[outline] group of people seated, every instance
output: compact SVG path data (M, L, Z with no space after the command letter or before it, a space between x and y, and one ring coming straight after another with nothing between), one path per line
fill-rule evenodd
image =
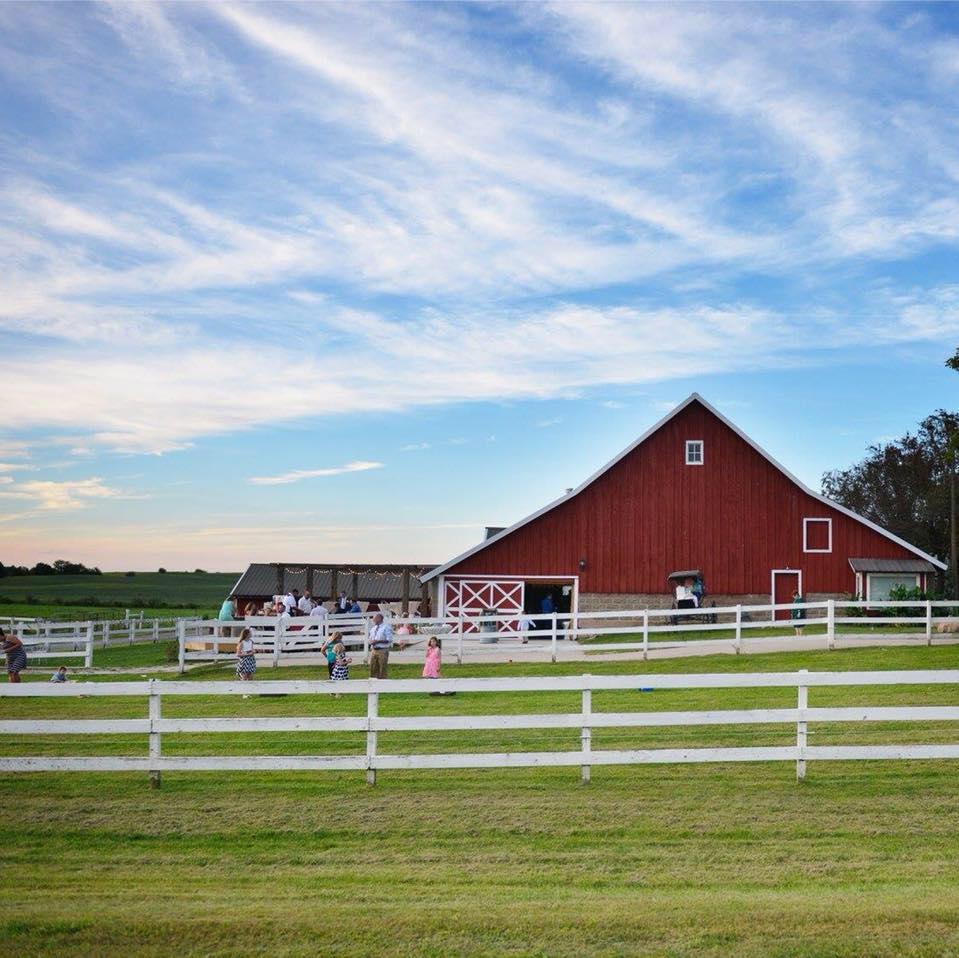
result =
M679 609L699 608L701 604L704 593L704 585L702 579L689 577L680 582L675 588L676 606Z
M281 616L289 618L302 616L323 617L331 615L362 614L362 609L356 598L350 599L342 591L333 603L332 613L326 603L315 600L307 590L301 595L298 589L293 589L283 596L264 601L261 607L254 602L248 602L240 610L236 594L230 595L223 603L218 618L223 621L228 621L257 616Z

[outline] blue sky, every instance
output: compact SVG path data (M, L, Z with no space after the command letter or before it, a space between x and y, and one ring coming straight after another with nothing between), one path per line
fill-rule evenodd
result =
M955 408L959 378L941 365L959 340L959 5L465 5L331 3L307 5L0 4L0 360L5 412L0 428L0 558L7 563L69 557L111 568L242 568L248 561L443 561L479 539L483 525L511 523L589 475L693 390L701 392L791 470L816 487L824 470L853 463L870 443L901 434L937 407Z

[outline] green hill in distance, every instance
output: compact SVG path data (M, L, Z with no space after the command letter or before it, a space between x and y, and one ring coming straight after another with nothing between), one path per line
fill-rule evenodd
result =
M123 572L110 572L98 576L76 575L17 576L0 578L0 615L4 614L4 607L11 604L37 606L112 606L136 608L217 608L239 578L239 573L159 572L137 572L131 576Z

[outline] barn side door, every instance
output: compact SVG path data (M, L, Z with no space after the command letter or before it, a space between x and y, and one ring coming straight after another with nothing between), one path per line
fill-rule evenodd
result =
M783 604L792 602L793 596L796 591L802 592L802 573L798 570L772 570L772 580L771 599L773 604ZM790 610L785 610L776 610L774 614L774 620L790 620Z

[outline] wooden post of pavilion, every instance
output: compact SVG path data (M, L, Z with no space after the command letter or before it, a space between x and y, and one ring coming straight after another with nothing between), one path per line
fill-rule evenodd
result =
M352 591L351 599L358 602L359 600L359 573L353 570L351 582L351 593Z
M330 595L331 600L335 603L337 598L338 590L338 566L331 566L330 575L331 576Z
M401 575L401 590L402 612L403 616L408 616L409 612L410 588L410 572L409 568L404 568Z
M305 588L312 598L314 590L314 566L308 565L306 573L306 584Z
M276 593L274 594L281 596L285 594L284 586L285 584L285 567L281 564L276 564Z

